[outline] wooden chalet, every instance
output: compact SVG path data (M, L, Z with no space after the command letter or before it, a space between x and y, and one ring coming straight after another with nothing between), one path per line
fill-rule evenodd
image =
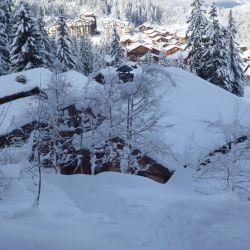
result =
M156 63L157 61L158 63L159 59L160 50L156 48L149 46L141 44L139 44L129 49L127 53L127 56L130 61L134 61L134 62L143 57L144 57L150 50Z
M166 47L165 48L165 54L168 56L175 54L177 52L182 50L179 46L175 45L170 45Z
M148 30L153 30L153 28L151 26L144 24L140 26L139 25L139 30L140 32L144 32Z
M248 51L248 47L244 46L240 46L239 49L240 47L241 52L245 52Z
M143 33L147 35L149 35L155 32L155 30L153 29L148 29L150 30L145 30Z
M154 55L159 55L160 54L160 50L156 48L152 48L151 51Z
M182 45L187 43L188 39L188 37L186 36L177 36L176 39L180 45L181 43Z
M150 49L150 48L144 45L140 44L139 44L135 46L134 47L129 49L127 53L127 58L128 56L129 60L133 61L137 61L138 59L139 58L147 54Z
M155 43L166 43L170 41L167 39L167 38L160 35L158 36L157 36L152 40L154 44Z
M161 36L161 33L158 31L154 31L154 32L148 35L148 37L153 39L154 38L158 36Z
M121 40L121 44L126 47L129 46L131 46L135 41L130 38L126 38Z

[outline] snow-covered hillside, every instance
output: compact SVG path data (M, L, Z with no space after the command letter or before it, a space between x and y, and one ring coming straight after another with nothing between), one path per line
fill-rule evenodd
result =
M247 101L249 97L244 98L240 98L226 91L183 70L175 68L168 68L167 71L170 76L172 87L165 83L159 84L159 95L161 99L160 112L165 114L162 119L162 124L173 124L174 126L166 129L158 134L153 134L152 137L157 139L165 145L169 145L174 152L181 154L185 152L190 156L185 155L187 161L190 161L193 156L196 161L196 157L203 156L214 148L218 147L222 142L226 140L225 135L218 129L213 127L211 123L218 124L222 123L227 124L235 120L239 119L239 123L243 125L247 125L249 120L246 115L249 111L250 106Z

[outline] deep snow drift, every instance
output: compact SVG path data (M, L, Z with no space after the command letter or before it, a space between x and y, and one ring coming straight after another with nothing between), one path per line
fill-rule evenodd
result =
M101 250L156 250L219 250L223 249L232 250L249 250L250 220L250 203L239 203L233 195L199 196L193 192L188 170L177 172L168 184L164 185L153 182L145 178L136 176L112 173L104 173L97 176L63 176L51 174L44 175L41 202L39 209L31 208L34 194L27 189L28 185L24 180L15 180L10 186L5 199L1 201L0 212L0 249L9 250L53 250L57 249L64 250L72 249Z

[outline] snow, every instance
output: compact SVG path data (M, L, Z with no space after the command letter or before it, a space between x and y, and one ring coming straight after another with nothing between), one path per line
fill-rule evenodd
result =
M64 250L72 249L77 250L125 250L129 249L144 250L219 250L223 249L232 250L248 250L250 243L250 203L241 201L231 192L207 196L196 193L192 176L192 169L180 167L185 163L196 162L199 157L205 155L225 142L225 135L214 128L208 126L208 122L213 123L230 123L237 118L242 125L248 125L249 121L248 117L250 97L250 89L246 86L246 95L242 98L236 96L183 70L175 68L167 68L170 82L156 78L156 93L160 101L159 112L164 114L160 120L161 124L175 124L170 128L152 132L149 136L163 148L169 146L178 160L171 168L176 168L176 171L168 183L163 185L142 177L117 173L105 173L95 176L76 175L72 176L64 176L55 174L49 171L43 171L41 199L39 208L33 208L36 188L36 179L31 179L26 169L27 165L25 161L28 154L29 147L21 149L17 157L24 161L13 160L17 162L4 166L0 166L0 176L5 176L9 180L4 197L0 202L0 249L7 250L53 250L57 249ZM52 73L45 69L38 69L22 72L27 76L28 82L26 86L15 82L15 74L7 76L0 77L0 84L3 88L3 96L19 91L28 90L36 86L46 87L49 82ZM27 115L30 105L34 105L34 97L28 97L0 106L9 110L1 129L7 131L24 124L31 118ZM70 71L61 75L70 83L74 94L79 97L88 97L102 86L75 71ZM153 158L164 164L169 156L169 151L162 156L153 154ZM112 67L105 70L112 72ZM7 86L6 81L12 84Z
M51 80L52 72L47 69L43 68L36 68L38 69L33 69L0 77L0 84L1 88L0 97L4 97L10 95L24 91L28 91L36 87L38 87L45 91ZM3 105L1 105L0 112L7 113L4 117L3 122L0 118L1 123L0 130L1 134L11 131L16 128L26 124L32 120L32 118L30 114L32 109L36 108L36 97L27 97L20 99L16 100ZM89 81L87 77L73 70L68 72L60 74L62 79L71 85L72 89L72 92L76 98L82 98L87 91L90 94L96 92L96 88L100 85L93 81ZM20 75L24 75L27 79L27 84L22 84L15 81L16 77Z
M161 101L159 111L165 114L161 120L161 124L174 124L173 127L160 132L151 134L151 137L155 138L162 144L169 145L176 154L182 154L188 150L190 154L185 161L191 161L193 157L196 161L199 156L206 154L215 148L219 146L225 142L225 135L217 130L208 127L208 122L215 123L222 120L225 124L230 122L238 117L239 121L242 125L247 125L249 121L247 115L249 111L249 97L241 98L234 95L192 74L177 68L168 68L167 71L171 77L172 87L170 88L166 82L160 84L158 91Z
M44 68L39 68L35 69L24 71L20 73L16 73L0 77L0 84L1 88L0 97L2 97L14 94L19 92L32 90L31 89L33 88L42 86L47 85L49 80L51 76L51 72L48 70ZM27 78L27 84L23 84L16 81L16 77L21 75Z
M27 188L25 179L12 183L5 200L1 201L0 212L0 221L2 230L0 236L0 249L9 250L19 249L24 250L52 250L56 249L65 250L71 249L106 250L128 249L147 250L199 250L222 249L233 250L238 249L245 250L249 249L249 237L250 231L249 222L250 216L249 203L240 203L233 196L227 195L221 196L203 197L194 193L185 177L186 173L178 172L168 184L162 185L142 177L115 173L104 173L97 176L86 176L82 175L68 176L45 174L43 178L43 186L40 207L36 209L31 207L33 194Z

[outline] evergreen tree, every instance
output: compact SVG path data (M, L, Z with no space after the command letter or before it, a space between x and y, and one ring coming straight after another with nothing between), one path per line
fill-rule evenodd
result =
M227 40L225 36L225 31L220 25L218 20L217 11L215 3L213 3L211 9L209 13L210 18L210 22L206 30L206 36L205 49L204 53L201 58L201 66L202 72L200 75L202 78L207 80L214 84L223 88L229 91L232 91L230 84L229 62L227 47Z
M53 64L54 60L54 57L52 51L52 46L51 41L46 30L45 29L44 16L44 12L42 8L40 8L38 14L38 24L39 36L38 38L40 42L39 43L39 49L40 53L44 60L46 66L50 68Z
M18 8L16 15L15 21L12 32L13 36L13 40L11 46L10 58L11 64L11 68L13 72L17 72L25 70L44 66L44 61L39 52L38 45L40 41L38 40L39 34L36 23L33 16L28 4L21 2Z
M92 42L90 38L86 36L80 37L79 44L79 66L80 71L84 73L84 75L88 76L89 74L93 72L94 64L94 55Z
M206 16L206 12L203 8L204 2L203 0L194 0L192 4L191 3L192 9L191 16L188 21L189 24L187 34L189 38L188 39L188 43L186 49L190 50L189 51L188 58L188 66L191 72L192 72L200 76L201 74L200 69L201 71L201 56L204 52L204 46L203 46L205 30L208 24L208 21Z
M7 26L7 22L5 14L3 8L4 10L2 3L0 3L0 76L8 73L9 67L9 50L8 43Z
M120 42L120 38L115 28L113 28L112 38L111 45L111 50L110 54L112 58L112 65L115 66L119 67L124 61L125 57L124 54L124 50Z
M12 39L11 34L12 36L12 31L14 20L14 5L13 0L7 0L3 1L4 5L2 7L3 11L4 10L6 18L6 33L8 36L9 43L8 41L8 43L10 48L11 41Z
M244 95L244 91L243 86L246 80L244 75L243 64L242 59L240 53L241 53L235 40L235 37L237 33L236 23L235 22L232 14L232 10L231 9L229 14L228 21L228 33L227 31L228 37L228 41L229 61L229 68L231 75L230 74L231 82L232 93L233 93L239 96L243 96Z
M57 54L57 59L60 65L60 70L65 71L71 70L76 68L76 60L74 50L74 46L73 42L69 36L67 26L65 20L65 16L63 10L60 10L60 15L58 19L58 30L57 47L58 45Z

